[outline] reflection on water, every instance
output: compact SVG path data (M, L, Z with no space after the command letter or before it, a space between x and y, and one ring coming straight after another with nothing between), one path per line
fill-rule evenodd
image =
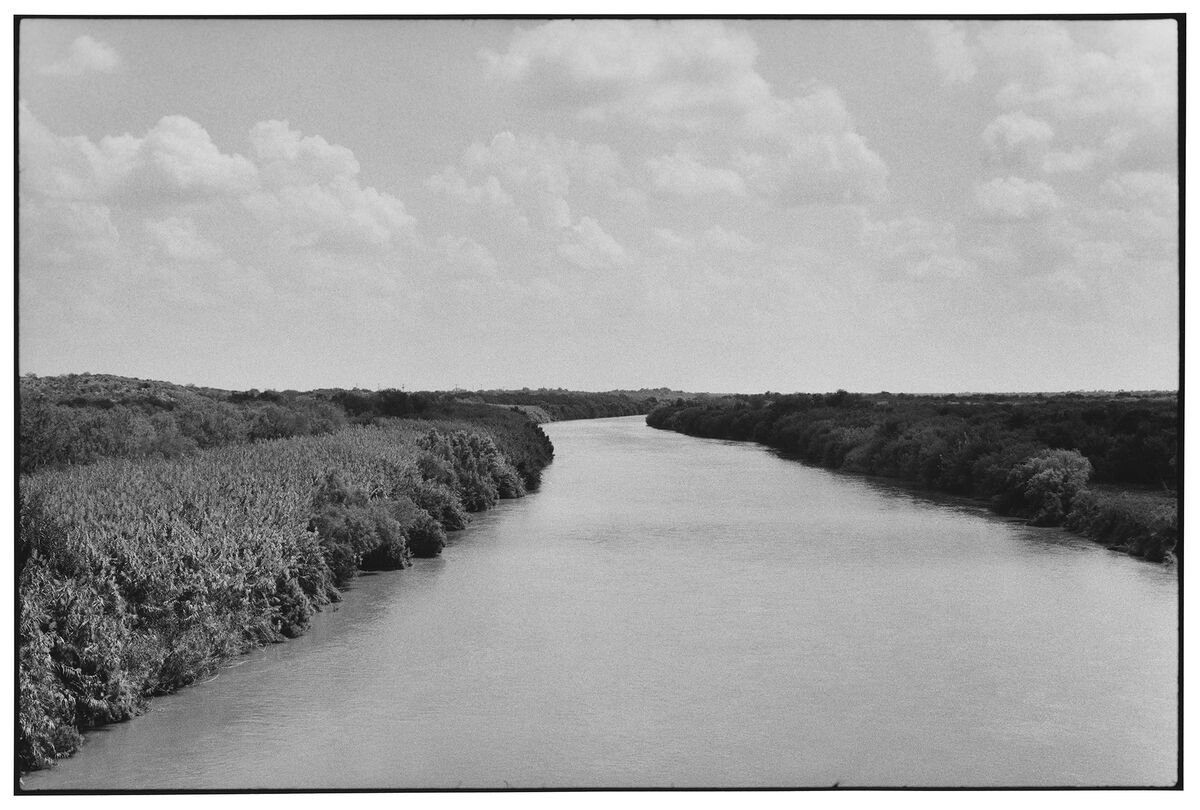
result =
M901 487L811 469L752 445L704 440L649 429L637 418L548 424L557 452L539 493L480 516L436 558L406 571L364 577L300 639L256 652L209 683L155 701L151 714L90 736L82 752L56 769L27 777L28 788L667 786L990 785L1164 785L1176 774L1176 570L1134 560L1058 530L1024 528L959 500L923 498Z

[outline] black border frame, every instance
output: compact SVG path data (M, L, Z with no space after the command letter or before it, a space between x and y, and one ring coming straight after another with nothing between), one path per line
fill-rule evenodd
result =
M594 19L705 19L801 21L905 21L928 20L967 21L1117 21L1172 19L1177 23L1177 79L1178 249L1178 383L1177 404L1178 438L1177 492L1181 493L1178 525L1181 538L1185 537L1184 478L1185 399L1186 99L1186 13L1072 14L854 14L501 14L327 15L247 15L14 14L13 89L13 400L14 404L13 539L19 532L20 451L18 439L20 431L19 186L20 25L25 19L78 20L190 20L435 21ZM996 787L952 786L755 787L747 788L713 787L464 788L440 789L405 788L385 789L352 788L282 789L146 789L25 790L15 758L15 744L19 734L19 658L16 654L20 623L20 598L17 586L17 546L13 543L13 668L14 796L227 795L477 793L780 792L841 791L864 792L894 791L911 792L1000 792L1127 791L1132 790L1183 791L1184 779L1184 558L1177 558L1178 600L1177 782L1169 786L1004 786Z

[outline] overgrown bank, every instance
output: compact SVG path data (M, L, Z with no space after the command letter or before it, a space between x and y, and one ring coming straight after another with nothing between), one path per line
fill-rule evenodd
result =
M554 451L544 433L526 417L499 407L461 411L436 420L384 419L314 435L222 445L169 458L102 458L93 464L44 469L21 477L19 491L19 679L17 765L22 771L44 767L77 748L81 729L130 718L144 707L148 698L193 682L226 659L253 646L301 634L321 605L339 598L339 590L360 568L403 568L415 557L439 554L448 531L464 527L468 514L535 488Z
M599 393L541 389L510 391L426 391L342 389L236 391L101 374L73 374L50 377L22 376L19 383L20 471L26 473L50 467L90 463L102 458L174 458L217 447L299 436L330 434L350 425L374 424L394 418L494 420L496 411L516 409L539 421L630 415L648 412L663 392L621 392Z
M1182 556L1177 497L1179 476L1177 397L1173 394L1119 395L943 396L837 394L814 394L733 396L699 402L680 399L654 409L646 419L650 426L703 437L756 441L825 468L898 478L938 490L987 499L999 513L1026 518L1032 525L1065 527L1154 562Z

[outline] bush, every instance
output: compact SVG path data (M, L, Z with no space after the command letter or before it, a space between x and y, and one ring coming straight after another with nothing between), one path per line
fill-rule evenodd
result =
M411 478L402 485L401 491L439 522L446 531L460 530L466 527L469 518L461 498L451 487L439 480L419 479Z
M18 765L23 771L43 767L78 747L78 729L130 717L142 708L147 697L193 682L228 657L255 645L301 634L321 605L338 598L337 588L363 565L382 568L406 566L412 554L435 555L443 549L446 526L466 523L461 490L420 476L421 445L440 448L431 458L457 483L483 489L511 469L491 439L451 428L463 423L397 422L385 426L348 428L334 434L290 438L200 451L174 459L105 459L88 465L45 470L21 477L18 504L19 648ZM545 435L518 416L502 410L500 433L536 468ZM121 405L100 412L120 417Z
M1168 498L1150 493L1135 494L1129 493L1112 494L1083 490L1077 493L1066 521L1067 528L1087 534L1104 543L1152 561L1160 561L1183 555L1179 543L1177 503Z
M1059 525L1064 521L1076 494L1085 487L1092 473L1092 466L1086 457L1074 450L1045 450L1015 466L1007 476L1004 496L1008 513L1028 516L1030 525L1043 526Z

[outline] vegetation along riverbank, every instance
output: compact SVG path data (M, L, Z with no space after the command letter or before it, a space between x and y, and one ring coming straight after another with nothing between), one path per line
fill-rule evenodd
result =
M898 478L942 491L987 499L997 512L1026 519L1031 525L1064 527L1153 562L1183 556L1178 516L1179 470L1178 397L1172 392L1029 395L951 395L855 394L839 391L832 394L764 394L675 401L660 405L647 416L648 425L695 436L760 442L806 462L837 470Z
M18 563L19 629L18 767L23 771L45 767L78 748L81 730L129 718L145 708L148 699L196 681L229 658L254 646L296 636L360 569L396 569L441 551L448 532L465 527L469 514L535 489L554 449L536 422L508 407L465 401L454 393L409 394L401 391L231 392L102 375L21 379Z

